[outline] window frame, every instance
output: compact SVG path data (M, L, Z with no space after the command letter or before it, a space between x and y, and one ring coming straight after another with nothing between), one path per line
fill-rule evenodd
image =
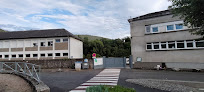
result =
M204 48L204 46L202 47L197 47L197 42L203 42L204 44L204 40L198 40L200 41L195 41L196 48Z
M18 53L18 58L22 58L23 58L23 54L19 54ZM20 56L22 55L22 57Z
M59 43L61 42L61 39L57 39L55 39L55 43ZM57 40L58 40L60 41L58 42Z
M147 34L151 33L151 26L145 26L145 33ZM149 32L147 32L147 27L149 27Z
M53 53L48 53L47 54L48 57L53 57L53 55ZM49 56L49 54L51 54L52 56Z
M146 50L152 50L152 43L147 43L146 46ZM151 49L148 49L147 46L150 45L151 47Z
M160 43L158 42L153 42L152 45L153 50L160 50ZM158 49L155 49L154 46L157 45L159 46Z
M26 54L25 57L28 58L30 58L32 56L29 54ZM30 56L28 57L27 55L28 55Z
M170 25L166 25L166 32L175 31L175 25L173 24L168 24ZM173 30L168 30L167 26L168 27L169 26L173 26Z
M55 53L56 58L57 57L61 57L61 53L57 53ZM57 54L58 54L60 55L58 56Z
M52 47L53 45L53 41L49 41L48 40L47 45L47 46ZM50 46L49 43L49 42L50 42Z
M12 54L11 57L12 58L17 58L16 54ZM16 57L13 57L14 56Z
M69 56L69 54L67 53L62 53L63 55L64 57ZM63 54L67 54L68 55L65 55Z
M33 54L33 56L35 58L38 57L38 54ZM37 56L34 56L34 55L37 55Z
M153 26L155 27L151 27L151 32L153 33L159 33L159 27L157 26ZM153 29L153 28L157 28L157 32L154 32Z
M173 24L175 25L175 30L182 30L184 29L184 24L182 23ZM178 24L182 24L182 29L177 29L176 26L176 25L180 25Z
M43 47L47 46L46 45L45 42L43 42L40 42L40 47ZM43 46L42 45L42 43L43 43Z
M6 58L6 59L9 58L9 55L4 55L4 58ZM8 57L7 57L8 56Z
M63 38L63 42L68 42L68 38ZM66 40L65 39L66 39ZM67 41L66 41L67 40Z
M41 53L40 56L40 57L46 57L46 54L45 53ZM42 56L42 55L43 55L44 56Z

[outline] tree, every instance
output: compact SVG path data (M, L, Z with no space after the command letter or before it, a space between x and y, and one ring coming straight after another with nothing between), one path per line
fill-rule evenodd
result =
M200 35L204 37L204 0L168 0L172 2L172 4L173 5L169 6L169 8L172 12L174 15L175 16L179 16L180 18L184 18L184 23L185 25L190 27L194 29L190 31L192 32L191 33L198 35Z

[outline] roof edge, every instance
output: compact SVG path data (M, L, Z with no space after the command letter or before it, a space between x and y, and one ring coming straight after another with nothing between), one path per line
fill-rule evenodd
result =
M147 19L158 17L162 16L171 15L171 13L172 15L171 10L162 10L164 11L159 11L151 13L150 13L143 15L133 18L129 19L128 20L129 23L135 21Z

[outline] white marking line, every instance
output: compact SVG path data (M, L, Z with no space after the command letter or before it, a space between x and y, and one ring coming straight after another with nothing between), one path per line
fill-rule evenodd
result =
M85 85L94 85L92 86L97 85L117 85L117 83L83 83L82 86Z
M99 77L95 76L97 77L93 77L97 79L98 78L104 78L102 79L107 78L105 79L112 78L119 78L119 76L117 77Z
M90 80L86 82L117 82L117 80L114 81L110 80L109 81L107 80L104 81L100 80L96 80L92 81L94 80Z
M85 89L90 86L103 85L109 85L113 86L117 85L117 84L119 77L120 73L120 69L104 69L104 70L94 77L86 82L82 84L76 88L70 91L71 92L86 92L86 91ZM79 90L80 89L82 90Z
M69 92L86 92L86 90L72 90Z
M200 88L198 89L204 91L204 88Z
M99 78L95 79L93 78L90 80L119 80L117 79L97 79Z

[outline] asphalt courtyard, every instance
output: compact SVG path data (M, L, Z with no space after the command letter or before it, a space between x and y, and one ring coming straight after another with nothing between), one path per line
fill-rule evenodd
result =
M120 76L119 75L118 85L124 86L126 87L133 88L138 92L166 92L157 89L153 89L151 88L145 87L138 85L125 82L126 79L162 79L175 80L194 81L204 82L204 73L202 72L183 72L165 71L149 70L145 70L127 69L121 69ZM77 71L71 70L63 72L43 72L41 73L41 77L42 81L46 84L51 88L51 92L68 92L73 89L77 87L81 84L87 81L92 78L96 75L102 71L102 69L96 70L87 70Z

